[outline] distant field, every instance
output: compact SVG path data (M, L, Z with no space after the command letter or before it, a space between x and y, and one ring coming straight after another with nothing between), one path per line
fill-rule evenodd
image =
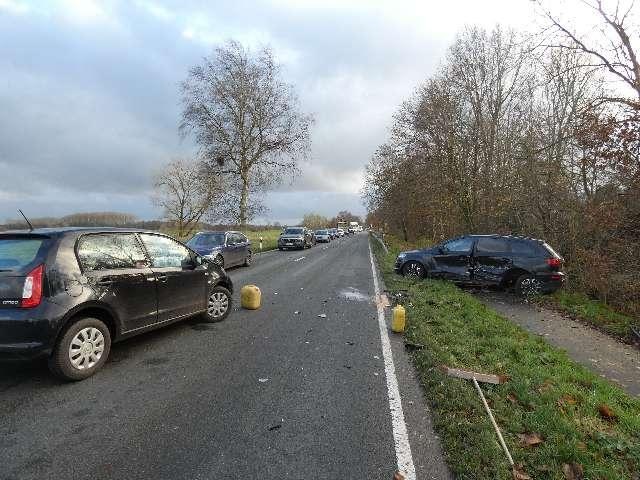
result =
M277 248L277 240L281 232L281 229L267 229L269 230L257 231L242 231L249 239L252 244L254 253L260 252L259 245L259 238L262 237L263 239L262 251L272 250ZM170 229L162 229L162 232L186 242L194 235L190 235L185 238L180 238L177 234L176 230Z

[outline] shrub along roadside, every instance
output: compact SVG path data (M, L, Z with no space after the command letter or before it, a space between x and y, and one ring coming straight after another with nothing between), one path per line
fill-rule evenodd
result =
M568 358L566 354L524 331L452 284L434 280L409 281L392 273L396 250L392 248L386 256L377 241L371 241L388 290L408 289L409 297L406 303L408 323L406 337L409 342L425 346L411 355L433 410L435 426L441 438L448 464L459 479L511 479L510 469L472 384L468 381L448 377L436 368L442 364L486 373L507 374L512 378L504 385L481 385L514 458L532 478L554 479L577 478L562 470L583 471L586 479L632 479L640 470L640 400L631 397Z

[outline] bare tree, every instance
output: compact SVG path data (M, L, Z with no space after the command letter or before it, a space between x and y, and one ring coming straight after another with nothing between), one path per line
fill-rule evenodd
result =
M582 4L600 20L599 28L591 28L587 34L579 32L564 20L544 6L545 2L541 0L535 0L552 26L557 30L564 42L556 46L560 48L577 50L583 52L591 57L593 61L588 67L595 67L604 69L635 92L636 100L618 97L608 97L607 100L624 104L636 110L640 108L640 63L637 52L637 24L631 24L634 12L634 0L628 1L616 1L614 7L608 9L603 6L602 0L579 0Z
M313 119L299 111L298 100L293 87L281 80L281 71L270 49L264 48L254 53L235 41L230 41L224 45L216 48L212 56L205 58L202 64L191 68L188 77L182 84L182 96L183 112L180 128L183 135L191 132L214 172L232 177L232 185L238 188L237 219L244 227L252 215L250 195L280 182L285 174L293 175L297 170L298 161L309 153L309 132Z
M304 215L301 225L305 226L308 228L316 230L317 229L326 228L330 223L330 219L326 217L319 214L313 213L309 213Z
M224 194L223 183L221 177L207 174L205 166L201 162L181 158L170 161L156 177L154 182L155 192L153 197L154 203L164 209L164 217L176 223L178 237L185 238L193 232L201 218L206 214L211 214L216 202L221 199Z

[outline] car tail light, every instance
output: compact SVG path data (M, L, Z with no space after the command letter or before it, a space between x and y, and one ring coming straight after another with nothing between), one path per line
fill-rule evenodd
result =
M34 269L26 276L22 293L21 308L32 308L38 306L41 302L42 296L43 276L44 266L40 265Z
M560 259L559 258L551 257L553 258L548 258L546 259L546 263L550 266L554 268L560 268L562 263Z

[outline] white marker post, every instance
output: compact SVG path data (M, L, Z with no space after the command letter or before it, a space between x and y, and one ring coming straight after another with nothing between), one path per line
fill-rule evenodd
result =
M263 248L263 238L261 235L259 238L259 248L261 252Z

